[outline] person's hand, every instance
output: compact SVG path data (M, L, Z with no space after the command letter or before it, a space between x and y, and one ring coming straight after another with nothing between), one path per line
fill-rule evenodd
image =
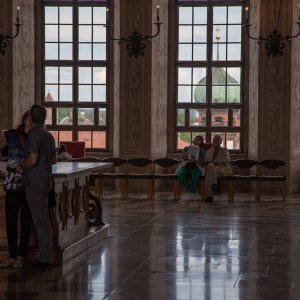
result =
M17 165L16 167L16 171L21 174L23 173L23 169L19 166L21 165Z
M188 157L188 153L186 152L184 153L183 153L182 157L183 159L187 159Z

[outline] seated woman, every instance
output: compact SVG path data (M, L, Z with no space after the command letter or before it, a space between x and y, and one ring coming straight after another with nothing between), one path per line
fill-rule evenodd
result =
M222 138L220 135L216 135L213 139L212 147L208 150L206 154L205 161L207 163L205 179L206 202L213 202L213 193L218 191L217 183L217 179L227 175L232 175L232 170L230 162L230 158L229 151L225 148L221 147L222 142Z
M60 162L71 162L73 158L72 159L72 155L68 153L65 145L63 143L58 150L57 159Z
M204 164L205 152L202 148L204 144L204 139L201 135L195 137L192 144L199 147L199 160L197 161L190 159L188 159L188 155L189 147L185 147L183 151L184 152L182 157L184 161L180 165L176 173L177 173L180 182L182 183L186 190L191 191L193 199L197 200L201 199L198 193L198 189L203 169Z

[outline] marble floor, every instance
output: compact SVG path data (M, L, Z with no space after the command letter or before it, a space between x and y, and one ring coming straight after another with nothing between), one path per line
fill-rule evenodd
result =
M206 204L188 200L174 203L171 198L171 194L161 195L152 203L141 196L128 201L126 205L114 195L106 195L104 202L104 220L111 225L109 231L109 240L92 248L87 252L78 256L60 267L55 267L51 270L35 272L23 270L0 270L0 299L52 299L73 299L142 300L181 300L194 299L201 300L242 299L277 300L300 299L300 208L299 197L289 197L284 205L279 199L268 198L258 204L251 198L245 195L236 198L235 204L228 205L225 196L218 196L212 204Z

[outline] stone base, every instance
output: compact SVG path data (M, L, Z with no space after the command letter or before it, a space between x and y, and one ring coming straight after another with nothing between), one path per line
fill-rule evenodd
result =
M109 225L99 226L95 226L91 227L87 225L83 226L80 226L80 228L71 228L64 232L60 232L60 249L54 251L54 260L55 264L62 264L76 256L86 251L91 247L106 240L108 237L108 229ZM7 250L7 242L6 238L0 238L0 260L6 259L8 255ZM38 256L38 252L37 248L33 248L29 247L27 261L34 261Z
M83 226L80 226L80 228L69 229L64 232L60 232L60 238L59 236L60 244L60 250L55 251L54 260L56 264L62 264L88 249L98 243L102 242L108 238L108 229L109 225L99 226L95 226L91 227L87 225Z

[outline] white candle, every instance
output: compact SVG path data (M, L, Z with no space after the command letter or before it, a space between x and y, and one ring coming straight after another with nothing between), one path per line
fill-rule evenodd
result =
M247 5L245 8L245 13L246 23L250 22L249 21L249 8Z
M157 18L159 18L159 13L160 5L158 5L157 4L156 9Z

